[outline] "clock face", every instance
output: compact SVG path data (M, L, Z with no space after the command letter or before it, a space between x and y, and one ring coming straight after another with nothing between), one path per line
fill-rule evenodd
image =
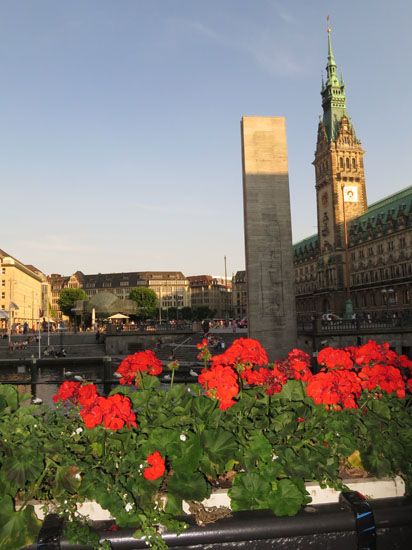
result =
M321 201L323 206L325 207L327 205L328 201L328 194L329 193L325 192L322 194Z

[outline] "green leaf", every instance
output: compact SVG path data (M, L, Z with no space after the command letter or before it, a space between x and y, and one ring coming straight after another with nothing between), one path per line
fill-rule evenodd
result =
M199 396L192 400L192 409L194 417L200 419L208 419L209 415L212 413L216 406L216 402L204 396Z
M290 401L303 401L306 396L302 382L299 380L288 380L283 387L281 393L277 394L279 398L284 398Z
M165 508L165 512L172 515L182 515L182 498L169 492L168 491L167 498L166 506Z
M268 508L268 504L267 497L271 489L269 481L261 476L257 473L242 473L235 476L232 488L228 492L231 499L231 506L233 511L260 509Z
M216 429L214 430L206 430L201 435L201 440L205 454L209 457L211 461L223 467L226 462L235 455L238 448L238 445L235 436L231 432L221 429Z
M200 439L198 435L194 434L188 434L186 441L182 442L180 448L180 453L174 457L170 457L173 467L176 472L181 472L194 471L198 468L201 456L203 451L202 450Z
M18 550L34 542L38 533L41 523L35 515L33 506L27 506L21 511L15 511L11 497L7 495L0 498L0 547L9 550Z
M382 418L386 420L390 420L391 419L391 415L390 410L388 406L384 401L378 399L374 399L369 402L369 409Z
M274 426L275 431L279 432L283 430L288 426L293 423L293 428L295 428L296 424L295 420L296 416L295 413L291 412L283 412L275 417L272 422L273 428Z
M26 482L31 482L37 480L43 469L43 457L37 454L32 450L22 449L19 453L14 455L15 456L5 458L3 465L4 470L9 481L16 487L21 489L25 487Z
M176 497L188 500L200 501L206 498L210 495L210 487L203 476L198 472L185 473L179 472L175 472L168 482L168 493L172 494Z
M306 501L305 495L291 479L283 479L277 482L275 491L271 493L268 500L270 507L277 516L292 516L297 514L301 507Z
M94 442L89 446L91 447L92 455L97 458L100 458L103 454L103 445L99 442Z
M12 411L17 410L19 402L18 393L15 387L9 385L3 384L5 385L0 385L0 397L1 399L0 404L0 410L3 410L5 407L1 405L5 403Z
M154 389L159 387L160 385L160 381L158 377L157 376L149 375L145 373L142 373L142 380L139 384L139 387L143 389Z
M272 457L272 447L270 443L266 437L262 434L254 434L246 444L246 448L244 453L245 465L248 468L254 468L257 463L267 462L271 461Z

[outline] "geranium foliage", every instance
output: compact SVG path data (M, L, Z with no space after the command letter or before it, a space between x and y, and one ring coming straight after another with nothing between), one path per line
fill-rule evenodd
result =
M209 496L212 488L231 480L230 495L233 510L270 509L277 515L293 515L310 500L304 485L305 481L314 481L337 488L343 488L342 472L353 463L375 476L402 475L409 489L412 476L411 360L392 352L387 344L368 343L362 346L343 349L324 348L318 355L319 372L312 374L309 354L293 349L284 360L269 364L266 352L256 340L239 339L223 353L212 358L205 341L199 345L199 357L205 364L196 384L161 388L158 377L163 366L152 351L137 353L124 359L118 369L121 384L107 396L100 396L94 384L67 381L62 384L54 397L55 407L29 405L12 386L0 386L0 547L19 548L35 539L39 526L30 503L34 498L53 502L53 509L65 518L67 536L74 541L99 545L87 527L87 518L78 517L76 502L95 500L115 518L114 528L136 527L136 536L144 536L153 549L166 547L156 527L163 525L175 532L184 527L174 518L182 513L182 501L199 501ZM179 367L175 362L170 368L173 372Z

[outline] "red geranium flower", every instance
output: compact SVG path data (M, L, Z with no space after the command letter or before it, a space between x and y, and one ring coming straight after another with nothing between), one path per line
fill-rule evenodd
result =
M354 349L354 360L357 366L371 366L375 364L397 364L398 358L396 353L389 349L389 343L378 344L374 341L370 341L366 344Z
M86 408L80 410L80 415L84 422L87 429L92 429L97 426L101 424L103 419L103 413L102 409L100 405L102 400L104 400L104 397L99 397L97 401L93 406Z
M70 400L74 403L78 402L77 401L78 394L81 384L80 382L69 381L65 381L60 385L56 394L52 398L56 404L59 400L64 401Z
M403 368L407 368L412 371L412 361L405 355L400 355L399 358L399 366Z
M376 389L379 389L388 393L396 392L397 396L400 398L405 398L405 384L400 372L398 369L389 365L386 366L382 365L374 365L373 367L367 366L363 367L359 374L363 388L372 391Z
M104 426L109 429L114 430L120 429L125 425L129 428L132 426L137 427L135 415L131 408L131 402L129 398L118 393L107 398L100 402L101 410L102 408Z
M362 388L358 377L355 372L344 370L333 370L326 372L321 372L313 376L309 381L306 388L306 392L309 397L312 397L316 404L324 404L330 406L338 406L342 405L345 408L358 408L355 399L360 396Z
M212 365L218 364L227 366L236 367L251 368L254 366L260 366L267 365L269 361L265 350L257 340L249 338L240 338L235 340L232 344L223 354L212 357Z
M78 394L78 402L81 406L86 408L91 407L97 400L98 396L97 387L93 384L82 385L79 389Z
M335 349L331 347L326 347L320 351L317 358L318 364L325 367L330 370L341 369L348 370L352 369L353 365L349 352L341 349Z
M203 369L198 378L199 383L207 390L206 393L207 396L219 400L219 409L224 410L232 406L236 403L233 398L238 395L239 389L236 372L230 367L218 364L214 364L210 369Z
M146 459L146 461L150 466L146 468L143 473L144 478L148 480L155 480L164 475L165 469L165 461L159 452L160 451L156 451L149 455Z
M150 375L158 375L162 373L162 363L156 356L154 352L150 350L147 350L142 352L138 352L123 359L116 372L123 376L120 380L120 384L125 385L130 385L134 383L137 387L138 385L139 379L137 375L140 372L144 372Z

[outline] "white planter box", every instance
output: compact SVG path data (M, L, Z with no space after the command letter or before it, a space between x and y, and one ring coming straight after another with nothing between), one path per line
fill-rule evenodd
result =
M396 497L405 496L405 483L398 475L395 479L387 478L380 479L374 478L366 478L345 480L345 484L352 490L357 491L364 495L369 499ZM330 488L322 488L316 483L311 482L306 484L307 490L312 498L311 504L338 503L340 492ZM88 516L90 520L100 521L113 519L109 511L104 509L96 502L91 501L78 505L78 513L84 516ZM212 492L210 497L201 502L205 507L220 506L224 506L230 508L230 500L226 489L219 489ZM45 516L43 509L43 504L37 503L33 503L37 517L42 521ZM183 509L185 513L189 514L189 507L187 503L183 501Z
M387 478L382 479L372 478L352 479L344 481L350 490L358 491L369 499L384 498L402 496L405 494L405 483L398 475L395 479ZM340 492L330 488L321 488L316 482L309 482L305 484L307 490L312 498L311 504L338 503ZM224 506L230 508L230 499L226 489L218 489L213 492L210 497L201 502L205 507L218 506ZM189 507L185 501L183 507L185 513L189 513Z

